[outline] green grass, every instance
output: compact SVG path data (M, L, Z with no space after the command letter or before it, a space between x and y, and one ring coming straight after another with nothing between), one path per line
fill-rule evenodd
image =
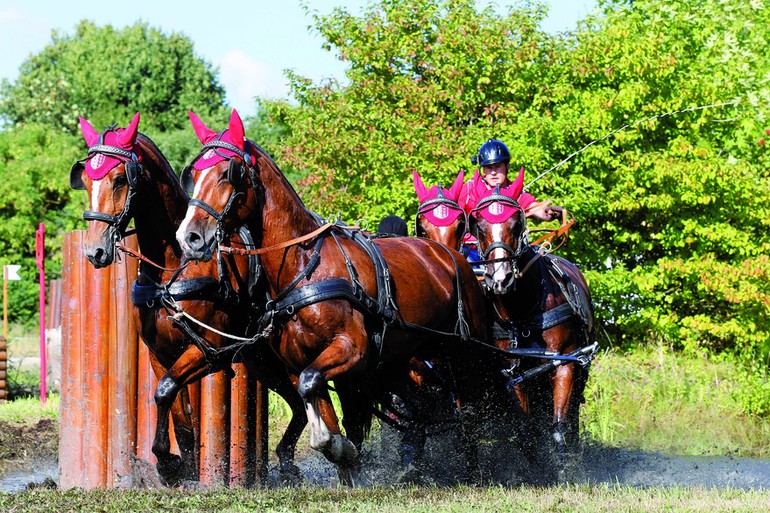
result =
M646 513L669 512L766 512L770 506L770 491L741 491L737 490L675 487L662 489L648 489L608 485L589 486L588 485L554 487L478 488L460 486L448 488L398 488L336 489L303 487L272 490L212 490L194 493L176 490L145 491L133 490L111 491L99 490L87 492L80 490L63 491L35 490L12 494L0 494L0 511L46 512L50 511L149 512L183 512L194 511L223 513L255 511L326 513L349 511L361 513L382 513L404 511L413 513L462 512L591 512L641 512Z
M737 367L726 362L716 362L707 359L683 356L660 347L640 349L625 355L610 351L598 356L593 364L585 395L586 403L582 411L583 430L600 444L686 455L729 455L762 458L770 458L770 419L745 415L739 401L741 381Z
M34 425L39 421L45 419L58 420L59 416L59 394L50 394L44 405L39 398L22 398L0 404L0 421L30 425Z

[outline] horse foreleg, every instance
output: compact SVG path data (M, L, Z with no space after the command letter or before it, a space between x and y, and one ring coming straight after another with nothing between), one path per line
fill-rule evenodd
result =
M571 403L576 370L574 362L556 368L552 376L553 392L553 414L552 437L556 454L558 468L557 469L559 479L564 480L566 476L566 470L568 459L577 447L577 433L573 434L569 428L571 420L569 416L571 409Z
M288 379L284 379L268 385L286 401L292 412L292 417L281 439L276 448L276 452L279 462L279 471L282 482L286 484L298 482L301 478L300 469L294 464L296 445L308 421L305 411L304 403Z
M348 485L353 485L352 469L357 465L359 453L358 448L341 433L338 420L328 394L327 383L334 378L354 370L362 363L364 352L358 348L366 347L365 335L362 330L362 340L357 341L345 335L337 336L331 344L318 356L314 362L301 372L298 378L298 391L304 403L310 429L310 446L322 453L328 460L337 465L341 483ZM356 414L350 411L351 416Z
M157 425L152 450L157 459L157 470L163 482L168 486L178 485L182 480L197 480L197 465L195 459L195 440L190 416L191 410L186 392L181 395L182 398L187 398L187 404L183 404L179 394L189 382L199 379L207 373L207 366L204 355L195 347L191 346L159 380L154 396L157 409ZM174 429L182 457L172 454L169 435L169 411L175 410L174 419Z
M537 464L537 442L533 429L533 421L530 406L530 395L520 383L513 387L512 396L514 400L513 402L516 412L514 429L518 446L531 466Z

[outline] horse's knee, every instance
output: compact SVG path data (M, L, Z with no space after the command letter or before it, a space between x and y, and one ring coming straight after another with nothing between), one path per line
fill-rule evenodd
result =
M179 387L175 381L169 376L163 376L159 381L154 396L154 401L158 407L169 406L173 403L179 390Z
M300 374L299 379L298 392L300 396L304 400L317 395L319 390L324 382L321 372L316 369L306 369Z

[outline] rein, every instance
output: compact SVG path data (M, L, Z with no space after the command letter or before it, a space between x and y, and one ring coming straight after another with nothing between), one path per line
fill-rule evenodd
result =
M312 239L326 231L335 225L335 223L328 222L317 229L305 235L267 247L251 249L249 250L230 246L220 245L219 250L223 253L241 255L259 255L286 248L306 241ZM347 227L352 229L355 227Z
M170 272L174 272L178 270L178 268L170 268L164 267L156 263L150 259L146 257L140 253L125 245L121 241L117 241L115 245L117 249L119 249L125 253L158 269L162 271ZM186 263L180 268L184 268L187 264Z

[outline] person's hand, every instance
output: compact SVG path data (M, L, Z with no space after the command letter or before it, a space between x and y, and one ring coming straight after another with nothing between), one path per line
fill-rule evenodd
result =
M550 216L548 220L557 220L562 219L565 211L564 207L556 205L551 205L546 209L546 214Z
M534 218L543 221L548 221L560 218L564 210L562 206L551 205L551 200L547 200L540 203L538 203L530 207L526 212L527 217Z

